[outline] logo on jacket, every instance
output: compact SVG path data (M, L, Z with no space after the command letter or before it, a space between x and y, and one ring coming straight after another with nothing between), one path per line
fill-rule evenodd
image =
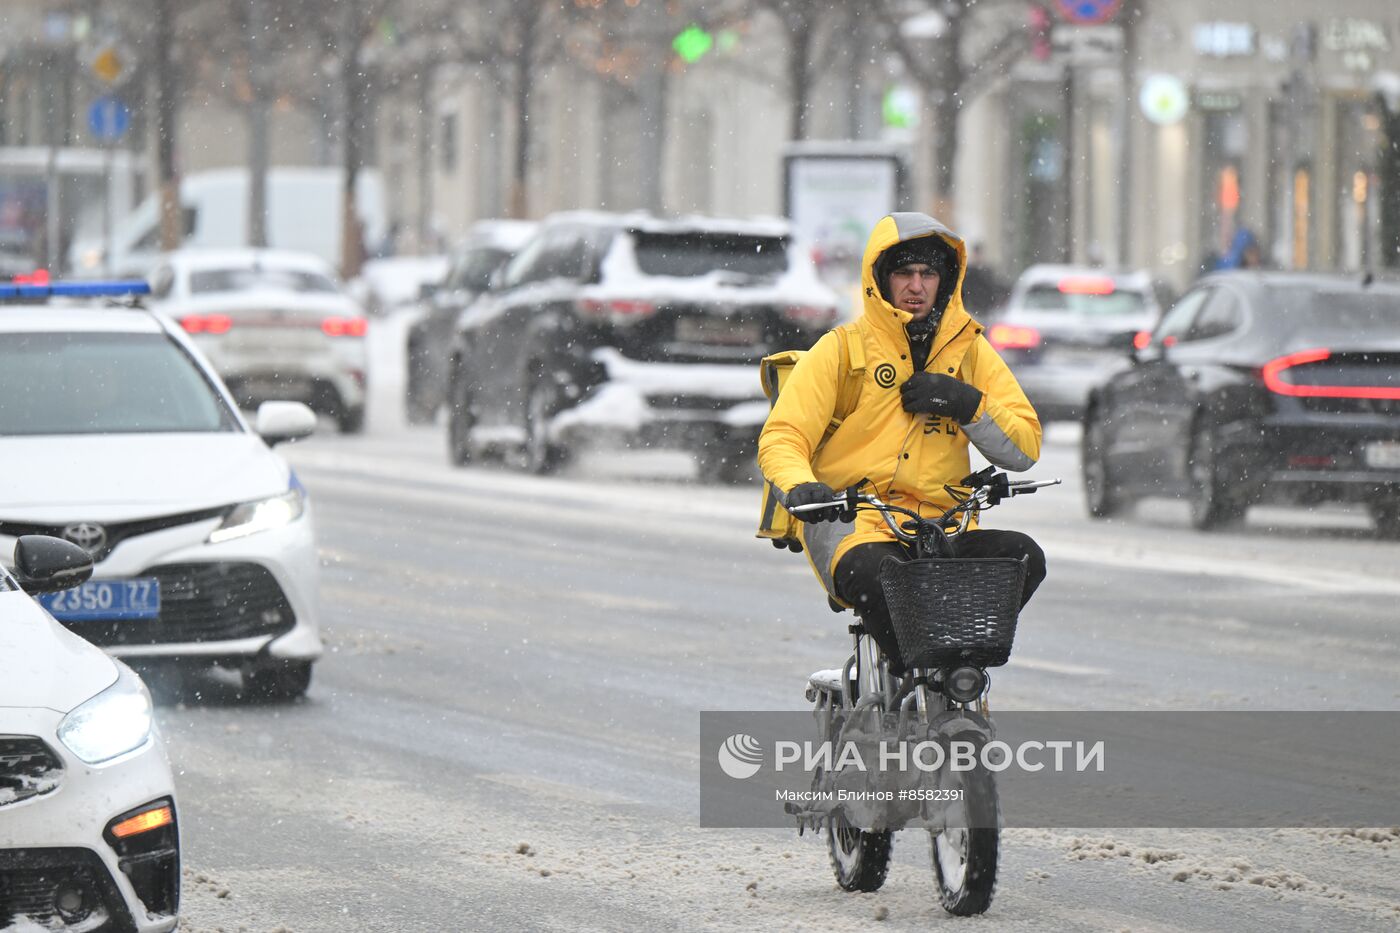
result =
M107 532L102 525L90 522L76 522L63 527L61 534L63 538L80 547L92 554L100 551L107 541Z
M876 367L874 373L874 377L877 384L883 388L890 388L894 386L897 378L897 373L895 368L892 364L884 363Z

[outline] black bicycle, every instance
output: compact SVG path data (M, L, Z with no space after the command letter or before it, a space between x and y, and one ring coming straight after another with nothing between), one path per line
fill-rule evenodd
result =
M851 626L853 653L840 670L820 671L810 676L805 697L814 703L822 746L837 749L851 742L870 744L876 734L886 743L938 745L940 767L892 777L888 773L854 776L835 767L821 769L814 775L812 801L787 806L798 817L799 831L826 829L833 870L842 889L867 892L881 888L887 874L894 831L922 827L930 833L934 873L943 907L954 915L974 915L989 909L996 884L1001 822L1000 805L993 773L980 764L963 770L949 766L957 749L977 760L994 734L988 706L990 679L986 669L1007 663L1014 638L1026 570L1025 561L1010 558L968 559L956 557L956 540L977 514L1009 498L1061 483L1057 480L1013 480L989 468L948 489L960 501L937 518L927 518L852 487L829 502L796 507L793 513L840 506L849 518L862 509L878 510L897 539L908 547L909 561L887 558L880 571L898 647L908 669L901 677L893 674L880 648L859 623Z

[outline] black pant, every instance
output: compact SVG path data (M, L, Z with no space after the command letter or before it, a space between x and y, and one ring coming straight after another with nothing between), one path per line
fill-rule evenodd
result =
M873 637L890 662L892 672L902 673L904 669L899 653L883 590L879 580L879 568L886 557L893 556L900 560L910 560L909 550L898 542L879 542L855 546L840 559L835 570L834 580L838 597L853 606L869 635ZM965 532L954 539L958 558L1029 558L1021 603L1023 607L1046 576L1045 554L1032 538L1021 532L1001 530L981 529Z

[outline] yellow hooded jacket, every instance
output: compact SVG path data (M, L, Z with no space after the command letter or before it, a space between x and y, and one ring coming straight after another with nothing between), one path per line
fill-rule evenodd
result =
M820 481L838 491L868 478L885 501L915 509L925 516L940 514L955 503L943 486L960 482L970 471L969 442L994 466L1013 471L1028 470L1039 457L1042 434L1039 419L1011 372L962 305L961 288L967 261L964 242L932 217L918 213L894 213L882 219L871 233L862 262L863 312L857 323L866 354L866 371L857 406L820 450L816 451L834 412L842 361L836 333L828 333L796 363L760 435L758 460L764 476L785 492L802 483ZM913 316L884 300L874 274L879 255L898 243L924 236L938 236L957 251L958 281L933 337L925 372L949 374L983 391L983 399L971 423L960 425L952 418L905 412L899 387L914 374L905 327ZM829 567L814 567L830 589L831 574L842 556L855 545L894 539L880 515L871 509L858 512L854 529L836 548Z

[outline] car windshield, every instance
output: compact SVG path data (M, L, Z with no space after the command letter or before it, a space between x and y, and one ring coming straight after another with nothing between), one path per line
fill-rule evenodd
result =
M1147 297L1141 292L1115 288L1109 283L1100 284L1095 281L1081 285L1070 283L1059 285L1049 283L1033 285L1028 289L1022 303L1022 309L1029 312L1068 313L1093 317L1109 317L1141 314L1147 307Z
M1268 289L1271 307L1292 325L1292 330L1307 329L1341 333L1400 334L1400 293L1393 289L1373 292L1351 291L1330 291L1308 288L1274 286Z
M508 250L482 247L470 249L465 255L453 275L452 287L481 291L488 289L493 272L512 256Z
M338 290L334 281L327 276L313 271L272 268L259 268L243 267L239 268L209 269L193 271L190 275L190 292L194 294L213 292L238 291L269 288L302 292L334 293Z
M101 333L21 333L0 333L0 436L10 436L229 431L235 429L235 420L202 373L182 349L164 334Z
M787 269L786 241L780 237L715 233L663 233L639 232L634 234L637 263L643 273L660 276L697 277L720 271L737 273L741 275L772 278L782 275Z

